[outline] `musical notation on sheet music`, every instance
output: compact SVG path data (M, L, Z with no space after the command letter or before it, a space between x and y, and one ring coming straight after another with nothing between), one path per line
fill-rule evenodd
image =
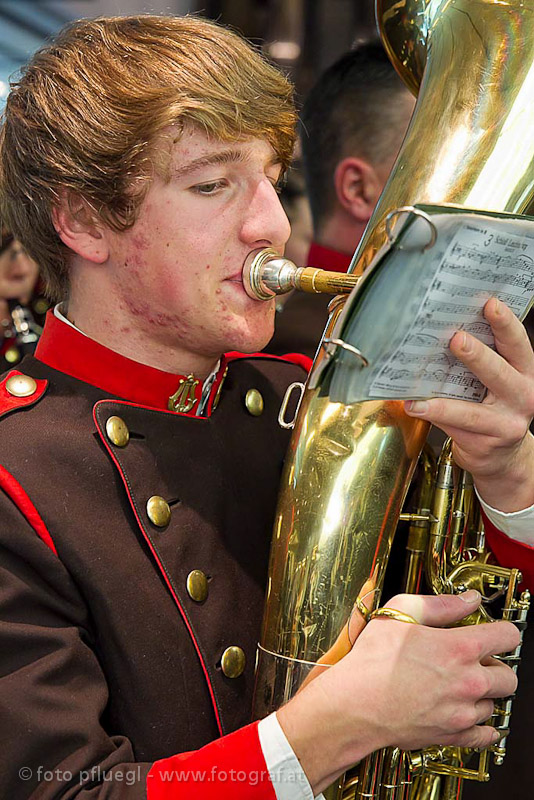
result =
M369 397L429 397L438 396L482 401L486 389L477 378L451 354L448 345L455 331L466 330L488 345L494 347L493 334L483 315L483 308L489 297L496 296L508 305L518 317L523 318L534 294L534 243L533 226L520 233L507 231L487 218L482 217L459 225L446 247L437 247L425 254L435 262L432 266L434 273L422 296L413 298L414 316L408 330L384 363L378 367L369 388Z

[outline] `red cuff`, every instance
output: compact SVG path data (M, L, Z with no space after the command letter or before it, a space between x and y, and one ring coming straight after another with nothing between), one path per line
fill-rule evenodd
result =
M268 771L258 735L258 723L256 722L231 734L214 741L199 750L180 754L155 762L147 777L147 800L177 800L181 798L189 800L276 800L276 795Z
M485 532L488 545L492 551L499 565L509 568L516 568L521 571L523 578L523 587L531 589L534 589L534 548L528 545L517 541L511 538L502 532L489 521L485 514L483 514Z

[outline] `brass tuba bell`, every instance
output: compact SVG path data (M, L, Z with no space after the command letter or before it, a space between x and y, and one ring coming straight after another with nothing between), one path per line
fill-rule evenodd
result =
M331 391L337 376L357 354L339 350L324 370L333 329L344 305L340 301L333 308L301 400L286 461L274 526L267 599L258 656L254 717L261 718L291 698L306 677L310 664L322 661L339 642L357 598L376 608L391 547L410 481L428 432L427 423L407 417L401 400L344 403ZM534 0L376 0L377 18L385 47L402 78L418 97L415 112L393 171L348 272L360 275L386 241L385 219L392 210L421 203L436 205L453 204L487 211L529 213L534 192ZM438 591L458 591L466 585L476 585L488 599L497 592L506 597L505 615L523 625L528 607L528 593L519 594L520 573L491 565L483 545L483 532L474 513L467 476L460 476L446 450L439 465L449 484L439 483L434 498L423 503L427 510L411 519L411 552L407 588L414 591L426 560L428 582ZM463 779L487 780L489 753L485 750L474 767L467 764L467 755L455 748L433 748L416 754L390 750L372 754L350 778L328 791L331 798L374 798L381 800L450 800L460 796ZM511 710L506 700L493 723L505 731ZM504 745L492 748L495 762L503 761ZM368 330L369 337L380 335L378 325ZM463 547L473 532L476 544ZM462 530L448 522L462 519ZM365 341L357 341L365 354Z

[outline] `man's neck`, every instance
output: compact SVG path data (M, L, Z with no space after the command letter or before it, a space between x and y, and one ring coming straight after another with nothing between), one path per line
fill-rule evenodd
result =
M137 325L117 327L113 313L101 314L102 310L93 306L88 311L84 306L71 300L62 305L61 312L73 326L90 338L122 356L165 372L184 375L192 374L202 381L211 373L220 356L208 357L180 350L169 345L151 341L148 336L144 336L142 331Z
M357 222L353 220L340 219L338 216L334 215L327 220L319 229L314 239L320 245L349 255L353 254L366 228L366 224Z

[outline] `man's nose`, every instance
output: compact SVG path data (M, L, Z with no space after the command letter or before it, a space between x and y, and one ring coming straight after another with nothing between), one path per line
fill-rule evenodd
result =
M291 231L289 221L274 187L269 180L265 179L258 184L251 201L247 206L241 230L241 239L252 246L272 246L276 248L282 248L288 240Z

